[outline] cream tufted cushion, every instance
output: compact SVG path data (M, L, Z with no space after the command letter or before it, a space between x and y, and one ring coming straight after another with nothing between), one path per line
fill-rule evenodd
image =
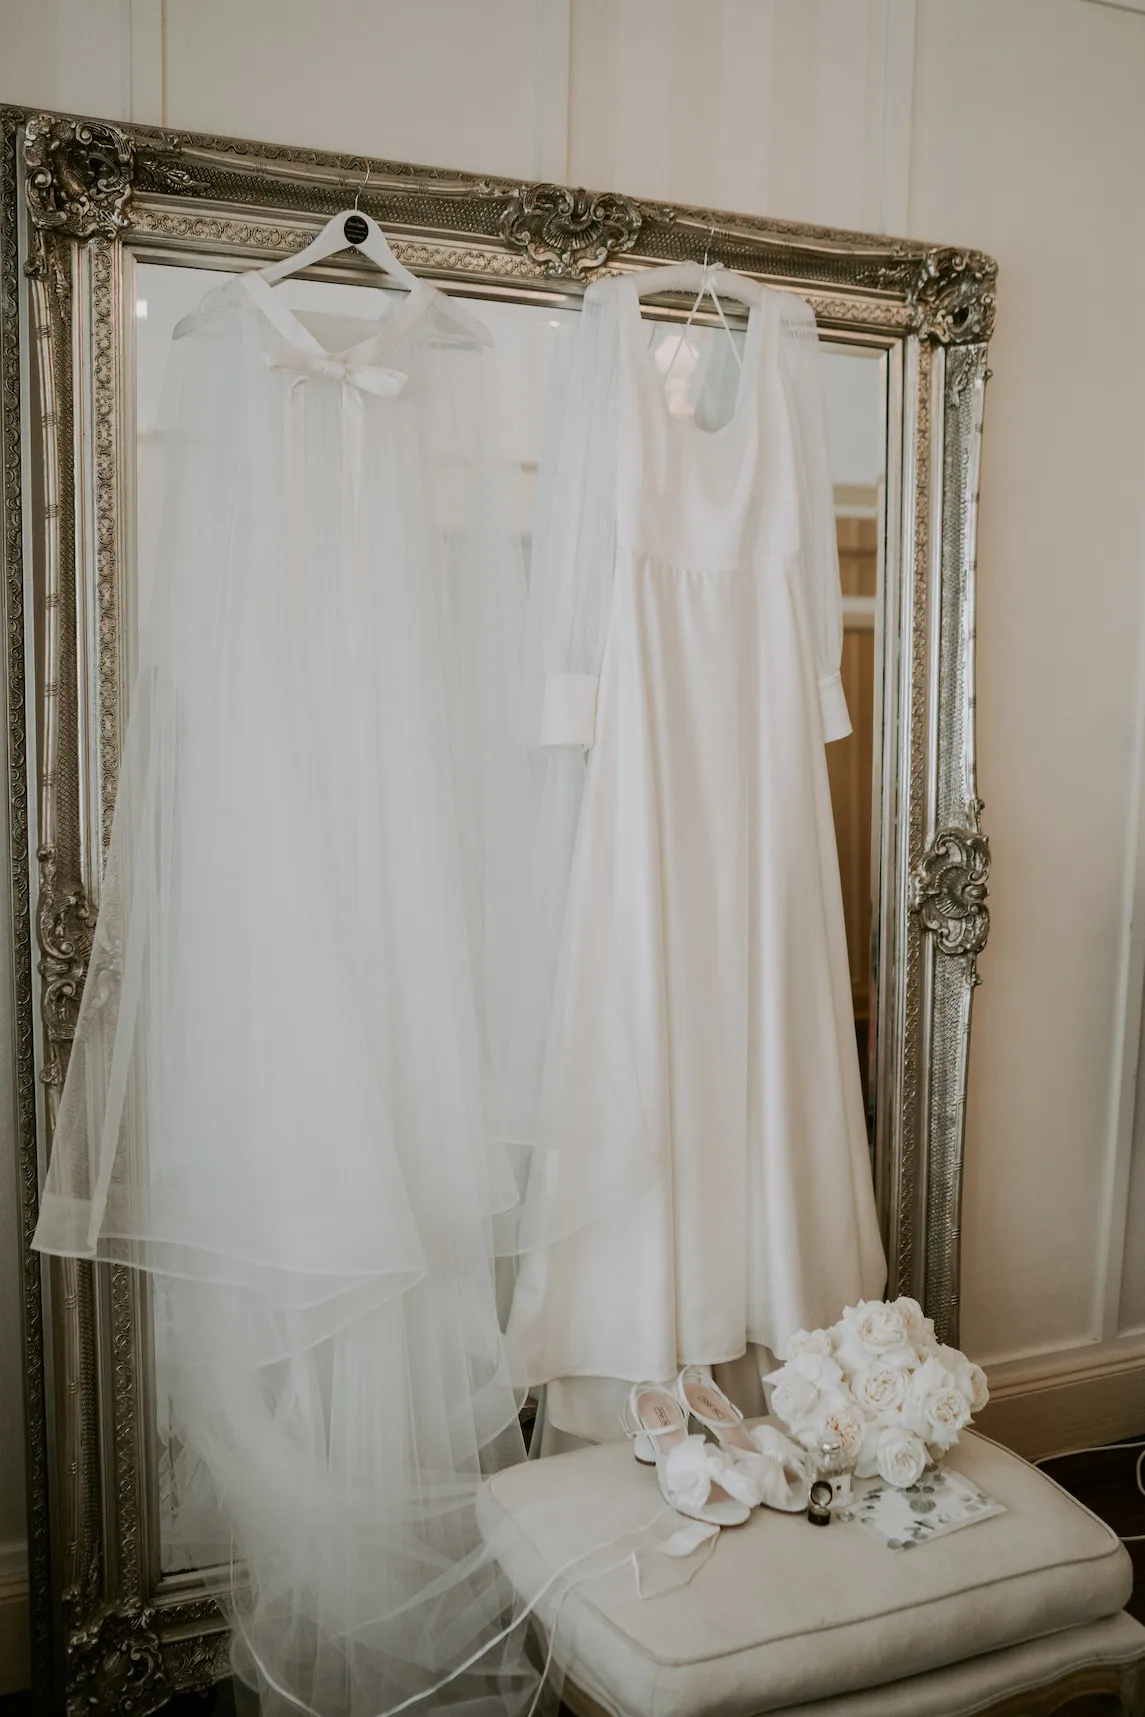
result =
M747 1526L723 1532L712 1556L686 1587L654 1598L639 1599L631 1567L619 1568L571 1590L561 1602L555 1656L561 1667L606 1710L628 1717L754 1717L850 1695L1118 1615L1132 1591L1131 1561L1111 1530L1036 1469L981 1437L969 1433L948 1460L1010 1511L909 1551L893 1552L854 1522L816 1530L802 1517L757 1510ZM603 1535L637 1528L654 1514L658 1498L654 1475L636 1465L627 1445L611 1444L512 1468L489 1480L481 1500L482 1528L518 1591L531 1598L557 1568L599 1543ZM536 1611L543 1626L551 1627L561 1581Z

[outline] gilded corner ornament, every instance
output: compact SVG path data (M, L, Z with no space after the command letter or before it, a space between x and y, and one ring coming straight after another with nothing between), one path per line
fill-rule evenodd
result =
M945 346L988 342L993 331L996 297L997 263L981 252L945 247L930 248L919 262L917 274L909 299L914 330L923 338Z
M104 1607L87 1624L70 1632L67 1717L144 1717L163 1708L175 1692L166 1673L161 1642L155 1627L155 1611L144 1603L127 1603Z
M42 230L56 231L76 239L86 239L98 234L113 238L127 223L127 210L131 199L135 167L135 145L126 131L117 126L37 114L28 120L25 132L26 197L34 226Z
M966 958L971 983L978 983L977 958L985 947L989 930L989 910L987 902L990 855L988 838L978 829L949 827L937 831L913 879L912 903L924 928L935 937L938 950L945 955Z
M129 224L138 166L145 161L158 185L167 192L188 193L204 189L177 159L184 140L179 134L140 133L109 123L38 114L27 120L24 137L25 193L32 222L41 237L40 255L29 264L31 273L40 272L43 258L42 236L50 232L82 242L97 236L113 240Z
M642 216L634 202L610 193L597 194L552 184L527 184L513 188L500 222L500 235L508 243L521 250L551 274L585 277L602 268L613 256L633 248L642 227Z

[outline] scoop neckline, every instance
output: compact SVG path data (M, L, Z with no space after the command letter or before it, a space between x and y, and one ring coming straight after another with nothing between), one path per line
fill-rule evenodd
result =
M374 351L404 329L424 303L429 288L419 279L395 308L378 321L377 332L344 348L333 350L323 344L258 272L246 272L239 279L253 305L287 342L297 349L332 362L349 361ZM346 321L370 319L346 317ZM337 320L337 313L325 313Z
M685 433L706 441L717 441L740 423L750 400L754 397L759 366L753 360L761 303L749 303L744 337L743 362L737 382L736 399L731 413L723 423L712 429L706 429L695 423L694 418L683 418L670 411L662 383L655 370L650 349L643 336L646 324L640 312L640 300L637 281L625 282L633 289L626 294L640 367L665 419Z

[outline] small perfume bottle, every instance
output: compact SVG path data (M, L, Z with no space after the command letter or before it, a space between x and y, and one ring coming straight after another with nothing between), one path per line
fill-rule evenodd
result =
M837 1511L849 1508L853 1500L852 1480L854 1464L848 1456L842 1439L835 1432L825 1431L812 1444L809 1451L815 1466L816 1476L830 1484L832 1491L831 1510Z

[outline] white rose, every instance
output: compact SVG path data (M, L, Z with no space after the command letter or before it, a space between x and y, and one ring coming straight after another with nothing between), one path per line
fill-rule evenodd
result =
M915 1300L907 1296L900 1296L893 1304L894 1309L899 1313L905 1324L909 1340L916 1347L933 1345L935 1333L933 1320L924 1315L921 1305Z
M953 1446L958 1440L960 1431L970 1422L970 1407L962 1391L956 1387L934 1392L925 1405L931 1429L927 1440L943 1451Z
M890 1426L881 1430L877 1451L877 1471L887 1483L899 1488L908 1488L918 1482L926 1468L929 1458L926 1446L921 1438L900 1427Z
M845 1311L843 1321L848 1334L858 1347L873 1357L879 1357L889 1351L899 1350L910 1343L906 1320L895 1306L884 1302L860 1301L858 1305Z
M809 1355L830 1358L833 1352L834 1343L831 1331L824 1329L810 1331L804 1330L796 1331L785 1344L784 1357L789 1361L798 1356Z
M820 1392L816 1384L800 1372L786 1366L764 1378L764 1382L772 1386L770 1402L771 1411L786 1424L791 1427L802 1425L812 1418L820 1405Z
M804 1426L800 1432L800 1438L806 1448L814 1452L829 1436L838 1437L848 1465L853 1465L862 1453L867 1425L865 1417L853 1403L839 1399L817 1415L814 1421Z
M937 1359L954 1377L961 1388L964 1378L969 1389L969 1362L960 1351L946 1344L932 1343L922 1357Z
M835 1392L845 1388L842 1370L833 1357L812 1353L801 1353L788 1358L787 1370L796 1372L810 1380L822 1392Z
M852 1381L852 1389L857 1405L866 1413L876 1418L896 1414L909 1386L911 1373L904 1367L890 1365L877 1359Z
M906 1322L895 1307L881 1302L860 1302L858 1306L845 1310L836 1356L846 1376L850 1379L862 1373L873 1360L880 1359L886 1363L908 1368L916 1364L916 1352L908 1333Z
M960 1351L944 1344L934 1344L928 1356L938 1358L954 1377L956 1385L966 1398L972 1412L979 1412L988 1403L989 1395L987 1379L982 1369L968 1360Z
M901 1408L901 1416L904 1427L924 1440L945 1449L956 1443L960 1431L970 1420L970 1403L965 1393L959 1388L955 1374L946 1367L937 1355L931 1355L914 1373Z

